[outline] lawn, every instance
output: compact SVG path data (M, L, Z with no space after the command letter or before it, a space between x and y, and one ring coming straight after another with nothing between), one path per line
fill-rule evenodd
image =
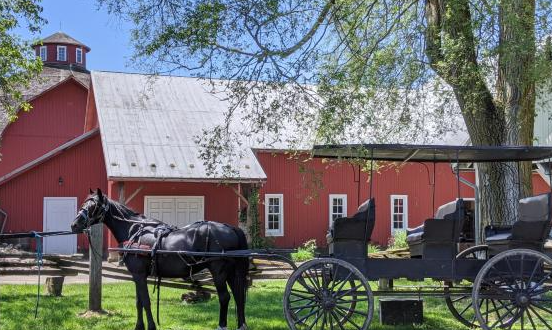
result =
M108 316L85 318L78 315L86 309L88 289L87 285L65 285L62 298L42 296L38 318L34 320L34 308L36 296L36 287L28 285L0 285L0 330L30 329L53 330L63 329L82 330L86 329L117 330L133 329L135 320L134 286L130 283L104 284L103 308L110 312ZM218 301L215 296L208 302L191 305L185 305L180 302L181 290L162 288L160 314L161 330L211 330L217 328L218 312ZM258 281L248 293L247 313L249 329L284 330L288 329L282 314L282 300L285 281ZM377 308L370 329L380 330L391 329L396 330L419 329L464 329L450 314L442 299L425 299L425 322L422 326L408 327L395 327L383 326L379 323ZM235 329L234 306L230 306L229 329Z

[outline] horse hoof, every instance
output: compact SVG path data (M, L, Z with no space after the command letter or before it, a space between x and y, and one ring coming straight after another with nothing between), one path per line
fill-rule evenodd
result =
M220 326L215 330L228 330L227 327L220 327Z
M246 324L244 324L239 328L236 330L247 330L247 328Z

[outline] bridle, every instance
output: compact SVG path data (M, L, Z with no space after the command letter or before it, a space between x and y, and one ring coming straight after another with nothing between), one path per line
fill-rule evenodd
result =
M85 228L89 228L91 226L96 223L102 223L104 220L106 215L109 210L109 203L106 203L102 206L98 206L98 204L92 197L85 200L84 204L90 201L94 201L94 210L90 214L95 214L98 208L101 208L100 213L93 217L90 217L89 213L88 209L82 208L79 210L78 214L82 216L85 220Z

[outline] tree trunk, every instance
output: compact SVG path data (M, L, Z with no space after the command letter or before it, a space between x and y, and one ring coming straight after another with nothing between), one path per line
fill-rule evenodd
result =
M461 110L471 141L472 145L532 145L535 109L535 84L533 74L535 55L535 0L504 0L500 2L500 28L498 60L498 73L496 87L496 99L492 95L486 83L477 60L476 51L476 42L473 34L469 0L426 0L426 19L428 24L426 34L426 53L435 72L452 87ZM481 228L488 224L512 224L517 218L518 212L517 207L519 199L531 194L531 163L490 163L477 165L481 205Z

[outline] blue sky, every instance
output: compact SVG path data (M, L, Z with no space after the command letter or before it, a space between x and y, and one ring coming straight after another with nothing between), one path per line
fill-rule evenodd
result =
M92 49L87 58L87 69L92 70L100 70L134 72L139 71L129 65L129 58L132 54L130 42L130 25L109 14L103 9L98 10L98 6L95 0L43 0L41 4L44 10L42 16L48 20L48 24L42 28L41 37L46 37L60 30L66 33L87 45ZM26 38L34 38L26 31L20 29L19 34Z

